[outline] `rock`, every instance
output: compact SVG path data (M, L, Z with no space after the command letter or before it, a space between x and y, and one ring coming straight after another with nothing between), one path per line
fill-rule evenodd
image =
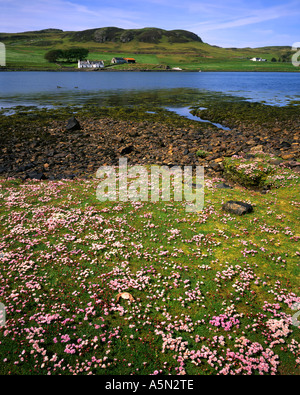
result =
M24 125L19 125L12 134L10 128L0 132L5 144L0 147L1 162L0 167L0 176L9 176L26 177L30 173L43 173L48 179L61 177L73 173L78 177L94 174L99 167L104 165L111 166L118 165L119 156L127 156L130 161L130 165L144 165L151 164L164 165L191 166L206 165L205 170L209 176L216 176L224 169L223 162L224 158L234 155L245 155L250 159L256 160L255 151L263 146L265 152L280 158L284 163L300 158L299 144L300 140L298 122L293 125L284 125L278 134L273 134L273 127L282 126L277 122L271 127L253 129L246 125L237 127L231 132L227 132L191 126L165 125L159 122L117 120L107 117L96 119L81 118L79 123L71 114L67 128L70 132L66 131L67 120L61 119L55 119L45 128L38 124L26 127L26 139L24 131ZM195 154L198 150L206 153L205 158L201 158ZM288 160L284 161L280 155L291 155ZM293 170L298 171L299 165L294 165ZM245 143L252 140L253 146ZM80 127L81 131L70 131ZM28 139L27 132L33 136ZM289 133L284 132L285 127ZM16 139L17 134L20 138Z
M212 169L217 172L222 170L221 167L221 163L217 163L214 161L213 161L209 163L211 169Z
M133 302L134 300L133 296L130 293L126 292L121 292L123 293L118 293L117 297L116 298L116 303L118 303L120 298L128 300L130 300L130 302Z
M284 140L280 143L279 147L282 148L290 148L291 146L291 144L287 141Z
M247 154L243 157L248 160L251 159L255 159L255 155L253 154Z
M15 171L20 172L26 171L32 168L33 166L34 168L34 164L32 163L29 163L22 165Z
M120 153L121 155L125 155L131 153L134 149L134 147L132 145L128 145L130 146L127 146L121 149Z
M275 133L279 133L281 130L281 128L275 128L277 127L273 128L273 132Z
M201 189L204 187L202 186L204 185L200 184L193 183L188 186L195 189Z
M300 172L300 162L298 161L289 161L287 162L283 162L282 164L285 168L289 168L298 173Z
M208 155L210 156L206 156L205 158L207 161L211 161L216 159L217 157L218 159L218 155Z
M282 154L281 157L282 159L287 160L294 159L295 155L293 154Z
M41 180L45 180L47 177L42 173L33 172L28 174L27 173L26 178Z
M278 166L279 165L284 162L283 161L282 159L271 159L269 162L270 164Z
M61 174L63 175L59 175L59 179L60 179L72 180L76 177L75 174Z
M71 131L80 130L81 128L80 124L77 119L73 116L73 117L69 119L67 123L66 128L67 131Z
M230 214L243 215L249 213L253 211L253 208L251 204L246 203L239 201L229 201L224 204L223 203L222 209L227 212L232 213Z
M300 166L300 162L296 161L289 161L286 165L291 168Z
M263 146L261 145L256 145L258 146L251 147L250 151L253 152L259 152L263 151Z
M230 185L223 183L219 183L221 184L217 184L216 187L216 188L225 189L233 189Z

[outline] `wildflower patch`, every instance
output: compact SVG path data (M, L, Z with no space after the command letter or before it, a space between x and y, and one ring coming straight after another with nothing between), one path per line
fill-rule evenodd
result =
M223 179L204 179L205 203L201 212L186 212L186 201L150 201L98 201L96 194L100 179L82 179L50 181L8 179L0 181L0 343L1 349L0 374L79 375L227 375L252 375L300 374L299 317L299 215L300 177L287 169L279 168L281 188L275 188L267 194L242 188L222 189L217 187ZM222 210L223 203L230 200L248 202L256 208L251 215L235 216Z
M260 160L260 157L252 155L250 157L244 156L239 156L235 155L230 158L224 158L223 162L224 168L224 172L225 176L244 187L253 188L261 188L269 186L268 179L270 175L275 173L276 167L272 165L267 162Z

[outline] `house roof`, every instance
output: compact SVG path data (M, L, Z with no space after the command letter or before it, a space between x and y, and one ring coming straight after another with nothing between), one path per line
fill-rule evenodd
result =
M78 60L82 63L90 63L90 64L103 62L103 60L97 60L93 61L87 60Z

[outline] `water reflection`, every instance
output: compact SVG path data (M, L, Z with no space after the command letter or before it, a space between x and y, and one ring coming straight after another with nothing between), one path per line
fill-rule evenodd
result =
M166 107L167 110L174 112L179 115L195 121L197 121L205 123L209 123L221 129L228 131L231 129L229 128L224 126L218 123L215 123L208 120L205 120L197 116L192 115L190 112L190 108L188 107L175 107L177 108L170 107ZM199 110L205 109L204 107L200 107Z

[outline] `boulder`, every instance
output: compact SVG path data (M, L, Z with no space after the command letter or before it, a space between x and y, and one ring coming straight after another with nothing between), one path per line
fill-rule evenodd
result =
M81 128L80 124L77 119L73 116L73 117L69 119L67 123L66 128L67 131L71 131L80 130Z
M40 180L44 180L48 178L42 173L34 172L28 174L27 173L26 178Z
M290 148L291 146L291 145L288 141L284 140L279 144L280 149L281 148Z
M262 152L264 149L263 145L257 145L255 146L250 148L250 151L253 152Z
M233 189L232 186L231 186L227 184L222 182L222 183L216 185L216 188L223 189Z
M281 158L285 160L293 160L295 157L295 155L291 153L287 153L289 154L281 154Z
M120 153L121 155L125 155L131 153L134 149L135 148L131 145L124 147L122 147Z
M20 166L16 171L19 172L23 172L28 170L32 168L33 166L34 168L34 164L30 162L31 163L27 163Z
M239 201L229 201L224 204L223 203L222 209L227 212L233 214L239 215L243 215L249 213L253 211L253 208L251 204L246 203Z

